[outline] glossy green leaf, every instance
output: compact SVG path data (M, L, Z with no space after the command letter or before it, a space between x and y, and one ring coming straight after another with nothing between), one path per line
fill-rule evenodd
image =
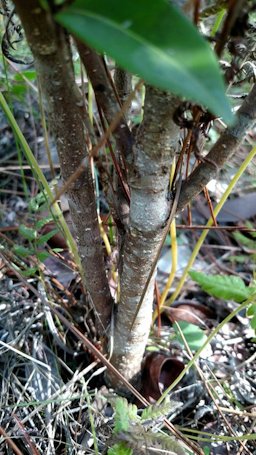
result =
M25 70L18 73L14 76L14 80L19 81L24 81L24 76L27 79L32 81L36 79L36 71L34 70Z
M197 282L204 291L211 295L215 297L224 299L229 300L233 300L239 303L249 298L256 290L255 288L250 287L246 287L242 279L236 276L218 275L208 275L201 272L191 271L189 273L192 279Z
M76 0L56 15L56 20L80 39L101 52L105 52L114 59L120 66L141 77L147 82L160 88L187 98L204 105L218 116L222 116L227 123L232 123L233 117L225 93L224 84L216 58L208 43L200 35L197 30L181 11L166 0L132 0L120 2L119 0Z
M11 91L12 95L14 95L18 97L22 97L26 92L26 88L25 84L16 84L12 86L12 90Z
M195 325L184 321L180 321L177 325L176 321L173 325L173 327L176 333L176 336L181 345L184 345L184 343L181 335L179 330L179 326L185 339L189 347L192 351L196 351L204 344L207 339L207 337L203 331L202 329Z

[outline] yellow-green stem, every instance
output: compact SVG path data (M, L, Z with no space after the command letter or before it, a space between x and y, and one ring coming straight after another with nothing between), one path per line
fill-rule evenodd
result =
M188 273L193 264L206 237L209 231L208 229L204 230L196 244L186 267L175 291L168 301L166 301L165 305L171 305L177 298L185 282ZM229 184L228 187L217 205L214 210L214 213L215 219L222 208L227 199L233 190L237 182L245 170L256 154L256 145L250 152ZM206 226L208 227L212 226L213 222L212 218L210 218Z
M50 207L55 198L46 179L37 162L33 154L10 109L2 93L0 91L0 104L9 122L16 137L24 152L26 158L31 168L31 169L37 180L42 186L47 196ZM77 247L68 227L62 213L58 203L54 202L52 206L52 209L54 217L58 222L66 239L72 253L75 261L81 272L80 258L77 251Z
M165 287L160 299L160 309L164 305L168 292L175 277L176 272L177 268L178 254L177 242L176 231L176 223L175 219L174 219L170 227L171 250L171 255L172 261L171 270ZM172 187L174 176L175 175L176 163L175 159L174 159L171 167L170 178L170 187ZM158 315L158 310L155 310L153 316L153 322L154 322Z
M194 357L190 360L186 366L173 383L167 388L159 399L157 404L160 404L170 392L180 381L188 371L194 364L199 358L203 351L216 335L217 335L224 325L234 318L237 314L248 306L248 305L256 300L256 292L248 299L234 310L214 329L200 349L195 353Z

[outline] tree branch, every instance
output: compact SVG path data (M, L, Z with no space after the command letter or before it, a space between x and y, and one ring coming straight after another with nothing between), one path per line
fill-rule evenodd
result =
M120 99L121 104L123 104L126 100L130 94L132 90L132 75L126 71L116 66L114 76L115 85Z
M217 176L217 168L210 162L214 162L218 168L221 168L233 155L237 150L243 140L246 133L253 125L256 121L256 85L255 83L252 89L240 107L236 115L236 121L234 126L227 128L212 148L206 157L206 160L198 165L196 169L192 172L182 186L177 210L178 212L182 211L185 207L194 197L198 195L207 184L211 180Z
M116 142L118 159L119 166L122 171L123 181L121 185L120 179L117 174L114 177L114 182L115 194L113 194L110 203L112 210L112 214L118 229L118 240L120 255L119 270L122 270L122 259L125 234L129 216L130 205L123 187L123 185L127 185L127 173L126 160L131 160L133 143L134 141L124 115L113 132L114 137ZM120 111L121 107L118 101L118 97L113 88L114 84L111 80L111 75L107 73L107 69L102 57L89 47L75 38L80 56L92 85L98 105L102 110L109 125ZM127 192L129 192L128 185Z
M106 72L105 66L101 57L93 50L83 43L76 39L76 42L80 57L84 65L94 90L95 96L98 103L100 105L109 124L111 123L113 119L120 111L120 106L115 95L113 88ZM124 159L129 158L129 156L132 152L133 139L125 118L123 117L113 132L117 145Z

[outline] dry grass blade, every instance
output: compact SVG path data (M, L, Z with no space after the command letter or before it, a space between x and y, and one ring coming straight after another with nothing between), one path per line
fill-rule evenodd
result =
M148 406L150 404L118 371L97 348L91 343L89 339L78 330L74 325L69 322L65 316L64 316L46 300L44 296L39 293L36 288L23 278L20 273L9 264L4 254L0 252L0 255L3 261L13 272L38 298L46 306L51 308L52 312L57 315L60 320L71 332L75 334L78 339L80 339L90 352L106 367L115 374L118 378L127 388L144 406ZM175 437L181 441L191 450L198 455L203 455L203 452L196 444L185 437L180 431L176 429L174 425L167 420L169 419L164 419L164 424L171 432ZM25 420L24 418L22 422L24 424ZM38 413L38 407L37 410Z
M31 454L34 455L39 455L39 453L37 449L31 440L31 439L28 434L24 426L20 421L16 415L14 413L13 416L16 422L18 427L21 431L31 451Z
M23 455L23 453L22 453L14 442L8 435L2 427L0 427L0 433L4 438L6 442L16 455Z

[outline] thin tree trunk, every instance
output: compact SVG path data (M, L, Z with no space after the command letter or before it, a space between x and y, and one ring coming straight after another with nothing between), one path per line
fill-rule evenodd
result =
M114 343L112 362L128 380L135 380L139 370L150 328L153 298L153 276L132 330L131 324L162 238L172 203L169 197L169 175L180 131L173 121L173 114L180 102L179 98L148 86L146 92L143 121L141 125L132 152L130 145L126 148L123 141L120 142L128 170L128 180L131 196L129 222L124 235L124 253L122 258L120 300L115 320ZM40 0L14 0L34 56L37 70L50 109L50 121L55 133L63 178L68 179L88 153L86 146L85 111L81 95L75 83L70 50L65 31L55 24L50 13L45 12L40 6ZM82 176L69 188L68 192L71 214L76 232L76 238L85 276L85 282L105 328L109 320L111 308L111 298L104 268L104 262L98 225L93 184L89 166L87 166ZM235 152L248 128L255 120L256 113L255 86L239 110L236 125L226 130L211 150L206 160L200 164L183 185L178 210L182 209L208 182L217 172L212 160L220 167ZM110 123L118 107L112 103L112 92L109 100L100 93L102 86L98 85L98 96L105 105L104 115ZM121 388L119 382L109 372L109 379L113 386ZM121 138L116 135L116 143ZM91 78L95 82L92 71Z
M121 255L124 242L124 238L129 216L129 199L126 195L130 193L127 184L127 177L126 160L132 155L133 138L132 134L128 126L124 115L113 132L116 143L116 156L117 162L122 173L122 185L117 175L115 175L114 183L115 193L109 202L112 208L112 214L118 230L118 240L119 251ZM80 57L83 63L94 90L95 96L98 106L102 110L109 125L120 111L121 107L118 100L118 95L115 91L113 82L104 62L103 57L99 56L95 51L76 39L76 42ZM121 259L119 262L119 270L122 269Z
M121 104L122 106L132 91L132 75L126 71L116 66L114 76L114 80L117 92L118 93Z
M63 29L54 22L50 13L41 8L39 0L14 0L16 9L20 17L35 60L35 64L42 88L47 101L50 123L50 127L54 131L60 163L62 178L66 181L88 155L88 137L85 124L86 112L81 94L75 82L72 60L68 38ZM68 189L68 198L71 215L75 230L75 235L84 275L84 283L90 295L97 312L97 325L102 329L107 327L110 318L112 301L105 270L102 243L99 231L95 197L89 161L82 175Z
M133 160L128 163L128 181L131 193L130 219L125 240L123 264L123 270L121 278L121 295L116 320L114 335L114 350L111 362L128 380L136 381L149 333L152 316L154 278L153 276L132 330L131 323L143 290L157 250L161 241L164 229L171 207L171 202L169 198L169 186L170 168L175 152L179 135L179 128L174 124L172 116L180 101L177 97L157 89L147 86L146 92L143 122L138 132L134 149ZM121 384L110 373L109 378L114 386L120 388Z

